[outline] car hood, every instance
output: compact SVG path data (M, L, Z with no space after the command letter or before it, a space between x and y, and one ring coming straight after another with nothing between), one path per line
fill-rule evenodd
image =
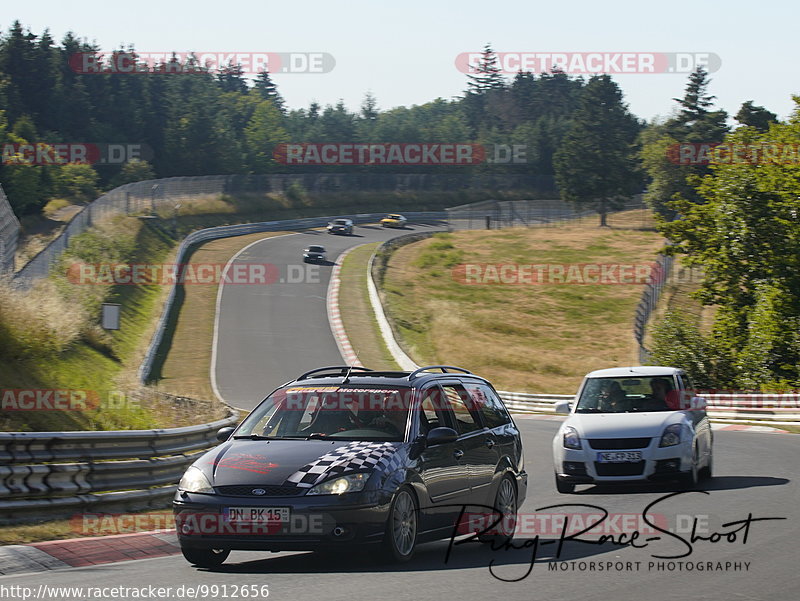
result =
M385 442L302 440L244 440L229 441L210 451L197 461L194 465L202 470L213 486L246 485L267 485L309 487L334 475L387 467L398 451L401 443Z
M578 414L571 414L568 419L564 422L564 426L572 426L576 428L581 438L627 438L660 437L667 425L681 422L683 417L682 413L677 411L663 411L659 412L625 413L614 413L598 414L594 413Z

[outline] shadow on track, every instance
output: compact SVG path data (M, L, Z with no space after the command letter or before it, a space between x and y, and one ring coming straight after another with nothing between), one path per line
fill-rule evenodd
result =
M765 476L716 476L711 479L702 481L690 490L703 490L707 491L720 490L731 490L770 486L781 486L789 483L790 479ZM635 484L594 485L584 490L576 490L573 495L581 496L613 494L648 494L684 490L688 490L679 483L633 483Z
M522 578L530 567L533 550L533 539L515 538L514 544L518 549L492 550L491 546L473 543L454 546L449 562L444 562L448 541L442 541L420 545L413 559L407 563L397 564L376 559L376 549L341 552L318 552L296 553L269 558L262 558L236 563L227 563L210 571L228 573L312 574L327 573L423 572L478 568L486 568L486 578L493 578L488 570L491 564L493 572L502 578ZM554 558L558 543L558 539L541 539L539 543L536 562L530 576L548 569L546 564L552 561L573 561L613 551L619 552L620 547L610 544L569 544L564 547L559 558Z

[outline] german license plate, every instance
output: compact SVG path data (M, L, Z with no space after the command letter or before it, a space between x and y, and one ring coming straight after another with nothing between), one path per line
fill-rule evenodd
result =
M227 521L241 523L288 523L290 519L290 508L286 507L227 507L225 513Z
M636 462L641 461L641 451L616 451L612 452L597 452L597 461L600 463L617 463Z

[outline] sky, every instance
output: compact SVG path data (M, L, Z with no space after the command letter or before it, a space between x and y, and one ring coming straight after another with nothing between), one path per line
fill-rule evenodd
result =
M585 53L600 53L601 59L623 68L624 53L643 70L661 68L661 53L680 56L681 66L711 59L714 70L709 91L717 97L717 106L734 115L744 101L751 100L786 119L793 109L792 94L800 94L800 37L800 3L795 0L777 0L682 3L609 1L544 2L529 0L437 2L433 0L368 0L272 2L251 0L174 2L144 0L87 5L53 0L13 3L5 1L0 12L0 27L5 33L15 18L37 34L48 28L58 42L69 30L108 51L131 44L140 52L243 53L256 59L266 53L298 53L294 60L302 68L303 62L327 72L284 73L273 69L273 79L290 108L304 108L313 100L323 105L342 100L352 111L359 108L367 90L375 96L381 110L459 96L466 88L467 76L455 64L459 54L479 52L487 42L508 58L510 71L515 70L514 56L543 57L560 52L579 69L579 59L598 61ZM612 73L633 113L644 120L668 116L686 87L688 72Z

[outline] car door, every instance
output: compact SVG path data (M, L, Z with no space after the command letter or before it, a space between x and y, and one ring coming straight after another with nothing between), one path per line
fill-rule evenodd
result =
M495 437L482 421L477 407L464 387L459 381L441 383L445 399L450 406L455 422L455 429L459 434L458 442L463 455L461 459L465 464L469 474L470 490L468 499L471 504L490 505L494 500L490 492L498 460Z
M433 503L463 503L468 496L470 488L469 475L462 446L458 441L425 448L420 455L419 472ZM442 403L443 393L436 384L423 390L420 396L418 436L425 436L429 430L438 427L454 427L454 422L447 403Z

